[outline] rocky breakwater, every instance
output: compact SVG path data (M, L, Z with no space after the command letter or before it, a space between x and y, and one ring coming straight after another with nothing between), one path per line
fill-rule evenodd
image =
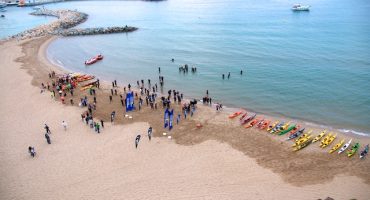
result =
M59 18L57 20L45 25L41 25L12 36L12 38L24 39L49 35L54 35L61 30L70 28L75 26L86 21L86 20L88 16L87 14L76 11L68 10L55 10L41 9L37 11L30 14L32 15L41 16L51 16Z
M94 28L76 29L72 29L62 30L58 31L57 35L68 36L79 36L86 35L105 34L118 33L131 32L137 30L137 28L136 27L132 27L126 26L124 27L116 27L98 28Z
M88 16L87 14L76 11L68 10L55 10L41 9L35 12L31 13L31 15L42 16L50 16L57 17L57 20L45 25L41 25L12 36L9 38L16 38L21 40L30 38L39 37L50 35L73 36L85 35L106 34L115 33L132 32L138 29L135 27L123 26L125 27L115 27L97 28L71 29L71 28L87 20Z

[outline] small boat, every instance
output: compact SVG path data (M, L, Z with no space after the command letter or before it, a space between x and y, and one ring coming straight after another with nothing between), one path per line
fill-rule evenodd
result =
M345 140L343 138L341 141L334 146L332 148L329 152L330 153L332 153L339 149L343 144Z
M268 126L267 130L268 132L272 130L274 127L278 125L279 121L275 121L274 123Z
M331 132L327 135L321 140L320 147L326 143L329 139L331 136L332 138L332 133Z
M313 136L308 133L305 134L304 134L298 138L292 146L295 147L296 147L304 143L305 143L305 142L310 140L310 143L312 139L310 138Z
M335 140L337 135L335 135L337 134L333 135L330 137L329 138L322 146L321 144L321 148L324 148L328 146Z
M299 125L295 126L290 132L289 130L289 135L290 135L294 134L300 130L301 126Z
M260 118L258 118L254 119L254 120L250 122L250 124L245 126L245 128L251 128L252 127L260 121Z
M241 120L246 117L248 113L246 111L240 118L239 120Z
M260 128L263 123L264 123L265 119L263 119L259 121L256 126L258 128Z
M240 115L241 113L242 115L242 111L237 111L239 112L236 112L232 114L229 115L229 118L232 119Z
M278 131L279 129L280 131L280 129L285 123L286 122L282 122L280 123L273 128L270 132L270 133L274 133Z
M365 150L361 151L360 155L360 159L364 159L367 154L368 154L369 148L369 144L367 144L364 149Z
M281 131L278 135L283 135L289 132L295 128L297 126L294 124L292 125L291 125L287 128L286 129Z
M360 146L360 145L358 142L354 144L351 149L347 151L347 156L350 157L354 155L356 153Z
M325 136L326 132L326 130L323 130L321 133L312 140L312 143L314 143L320 140L321 140L321 138Z
M85 60L85 65L90 65L96 63L98 61L103 59L103 56L100 54L96 56L86 61Z
M351 139L338 151L338 155L339 154L345 151L350 145L352 141L352 139Z
M297 151L302 149L306 147L310 144L311 144L313 139L309 137L306 141L303 142L299 145L294 148L293 151Z
M310 7L309 5L294 4L291 9L294 11L309 11Z
M265 120L261 126L260 127L261 130L265 129L268 125L270 122L269 120Z
M303 128L297 131L293 134L292 134L285 140L290 140L295 138L299 136L304 132L305 128Z
M248 116L244 118L244 119L240 121L241 125L245 125L243 124L247 123L252 120L256 117L256 114L252 114L251 116Z

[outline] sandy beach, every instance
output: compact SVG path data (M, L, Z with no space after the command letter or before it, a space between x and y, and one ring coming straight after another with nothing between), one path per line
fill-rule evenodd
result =
M51 38L42 38L18 42L14 40L3 42L0 47L1 65L2 95L0 99L1 122L0 159L0 193L1 199L324 199L328 197L336 199L367 199L370 195L369 159L359 160L357 156L350 159L343 155L332 155L311 146L305 151L295 153L291 152L290 143L281 141L277 138L254 129L246 130L238 125L238 121L232 121L227 118L228 113L219 113L206 106L200 106L192 119L182 121L171 133L173 140L162 137L163 110L153 111L145 106L142 110L131 113L133 120L125 119L120 109L116 124L106 123L101 134L97 134L81 122L80 114L86 109L63 105L50 97L49 93L40 93L40 82L47 81L50 70L62 71L48 63L45 57L45 49ZM113 104L109 104L107 94L109 86L98 91L98 106L102 108L97 110L96 117L108 121L111 110L120 105L119 100L114 99ZM45 121L50 126L52 145L45 142L43 125ZM28 145L35 146L38 155L32 159L27 152ZM154 128L155 136L150 142L145 133L150 125ZM134 148L134 138L138 133L143 136L138 148ZM62 119L68 122L68 128L65 132L61 125ZM198 129L194 126L198 123L202 123L204 128ZM360 138L362 143L369 142L368 138Z

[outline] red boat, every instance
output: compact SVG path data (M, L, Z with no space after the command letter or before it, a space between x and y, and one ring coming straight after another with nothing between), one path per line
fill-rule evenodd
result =
M103 56L100 54L96 56L86 61L85 60L85 65L90 65L96 63L98 61L103 59Z

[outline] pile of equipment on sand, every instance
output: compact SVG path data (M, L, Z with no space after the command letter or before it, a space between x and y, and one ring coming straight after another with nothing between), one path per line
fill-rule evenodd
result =
M293 141L293 146L292 144L293 151L298 151L303 149L313 143L319 142L320 148L324 149L332 144L333 144L331 148L328 152L331 153L338 151L338 155L346 151L347 156L351 157L358 152L360 159L365 158L368 153L369 149L369 143L360 151L360 143L358 142L354 143L351 147L352 139L345 143L345 139L341 139L338 143L333 143L337 138L337 134L324 130L318 134L316 136L312 134L313 130L306 131L306 129L300 125L291 122L277 121L271 123L271 121L262 117L258 117L256 113L249 113L241 110L236 112L229 115L229 119L234 119L240 116L239 120L241 125L246 128L250 128L255 127L260 130L264 130L268 133L281 136L287 134L286 141Z

